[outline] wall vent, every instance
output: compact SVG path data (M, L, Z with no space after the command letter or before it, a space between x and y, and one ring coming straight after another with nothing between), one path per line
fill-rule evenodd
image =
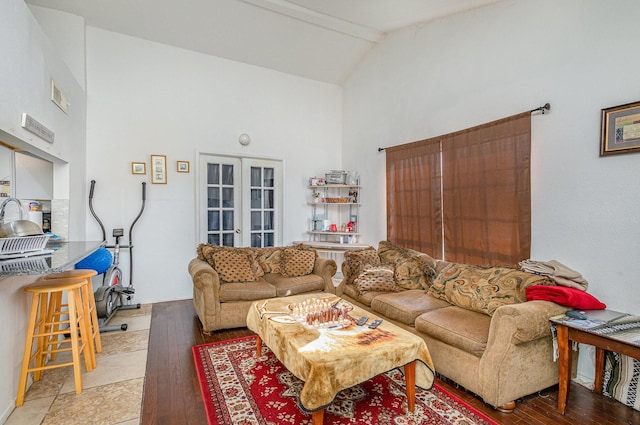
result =
M67 114L70 104L67 98L53 80L51 80L51 100L63 111Z
M55 133L49 129L45 126L26 113L22 113L22 127L43 139L53 145Z

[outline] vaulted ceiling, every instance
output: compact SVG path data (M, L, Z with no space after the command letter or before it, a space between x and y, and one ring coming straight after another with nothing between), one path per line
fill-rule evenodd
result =
M342 84L365 55L391 31L504 0L92 0L25 0L29 4L49 8L84 17L86 25L190 50L238 61L329 83Z

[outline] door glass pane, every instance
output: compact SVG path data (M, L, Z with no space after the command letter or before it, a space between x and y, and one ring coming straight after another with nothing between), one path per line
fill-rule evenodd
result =
M226 187L222 189L222 206L225 208L233 208L234 206L234 188L226 188Z
M208 231L218 231L220 228L220 224L219 211L208 211L208 228L207 226Z
M261 215L260 211L252 211L251 214L251 230L261 230L262 226L261 219Z
M274 215L272 211L265 211L264 214L264 222L263 226L264 230L273 230L274 228L274 224L273 219L274 221Z
M254 209L260 209L262 204L262 191L259 189L251 189L251 208Z
M269 247L274 246L274 234L272 233L264 233L263 237L264 247Z
M219 164L212 163L208 163L210 164L207 164L207 183L215 185L215 184L219 184Z
M232 185L234 184L233 173L233 165L229 165L223 164L222 167L222 184L225 185Z
M209 233L207 242L210 244L215 245L220 245L220 238L219 234L210 234Z
M251 247L262 247L262 244L261 235L257 233L255 233L251 235Z
M234 245L234 234L232 233L226 233L222 235L223 245L224 246L229 246L233 247Z
M258 167L251 167L251 186L258 186L258 188L261 184L261 177L262 169Z
M264 208L268 208L270 209L274 208L274 191L272 190L264 190Z
M264 173L264 187L274 187L274 176L275 172L274 168L265 168L263 169Z
M234 230L234 212L232 211L224 211L222 212L223 216L223 230Z
M208 193L207 206L210 208L216 208L220 206L220 197L219 188L217 187L208 187L207 192Z

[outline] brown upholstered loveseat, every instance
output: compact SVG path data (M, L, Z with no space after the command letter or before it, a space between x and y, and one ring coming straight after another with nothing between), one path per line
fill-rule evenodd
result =
M317 251L300 246L257 248L235 248L221 247L201 243L197 248L197 257L190 261L188 269L193 281L193 298L194 306L205 332L246 326L246 317L251 304L257 300L314 292L336 292L332 279L338 269L334 260L318 257Z
M426 341L437 372L478 395L487 403L501 410L508 411L513 409L517 399L558 383L558 368L554 360L549 318L565 312L567 308L548 301L526 301L525 287L532 285L550 285L554 283L545 277L503 267L484 268L435 260L425 254L401 248L384 241L376 248L346 253L342 268L344 278L337 289L337 295L420 336Z

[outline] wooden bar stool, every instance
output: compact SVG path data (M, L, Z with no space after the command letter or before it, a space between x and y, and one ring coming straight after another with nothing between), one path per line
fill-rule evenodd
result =
M99 323L97 313L91 278L97 274L96 270L88 269L77 269L73 270L68 270L63 272L46 275L43 280L63 279L70 278L76 278L85 280L86 286L82 288L83 304L90 320L90 333L91 337L89 341L90 349L92 353L92 358L94 359L93 366L96 367L95 355L94 353L102 351ZM51 359L55 361L55 354Z
M34 381L40 380L44 370L73 365L76 394L82 393L81 360L80 355L84 352L85 367L88 372L94 368L89 349L90 331L90 324L84 310L82 296L82 288L87 285L85 280L74 278L47 280L42 279L25 287L24 290L32 294L31 308L26 337L21 371L20 375L16 406L23 406L29 372L34 372ZM47 364L47 356L62 351L71 351L72 362ZM62 308L61 299L65 292L67 296L66 311L53 311L53 305ZM69 341L58 340L59 335L70 334L70 347L60 349L60 345L69 343ZM68 329L60 329L60 324L68 324ZM64 315L68 315L68 319L62 320Z

